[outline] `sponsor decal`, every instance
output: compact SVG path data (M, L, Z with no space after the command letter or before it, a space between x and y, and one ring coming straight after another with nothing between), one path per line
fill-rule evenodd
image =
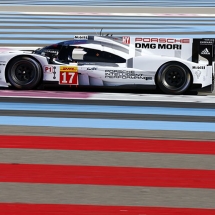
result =
M180 44L164 44L148 43L135 43L135 48L138 49L165 49L180 50L182 49L182 45Z
M205 48L201 53L203 55L210 55L210 53L208 49L209 48Z
M200 42L201 46L202 44L205 45L210 45L214 43L215 39L209 38L207 39L201 40Z
M175 44L185 44L190 43L190 39L182 39L166 38L135 38L135 42L151 43L160 43Z
M97 68L95 67L90 67L92 68L87 68L87 70L97 70Z
M49 74L53 73L53 67L51 66L44 66L44 73L51 73Z
M46 53L58 54L58 50L50 49L46 49L45 52Z
M152 77L148 77L143 74L140 73L136 74L135 71L131 71L119 70L105 70L105 78L111 78L115 79L113 78L120 79L137 79L152 80Z
M53 79L56 79L56 67L54 66L44 66L44 73L53 74Z
M96 63L92 62L78 62L79 67L81 64L81 66L84 65L96 65Z
M164 49L181 50L182 48L182 44L186 44L190 43L190 39L183 39L165 38L144 38L138 37L140 38L135 38L135 48L140 49Z
M59 84L64 85L78 85L78 67L76 66L60 66L60 73Z
M213 41L200 41L200 45L209 45L213 44Z
M205 69L205 66L193 66L192 69L199 69L197 70L201 69Z
M128 36L123 36L122 41L124 44L130 44L130 37Z
M53 70L53 76L54 74L53 79L56 79L56 67L54 65Z
M195 73L197 77L197 79L199 79L201 75L201 71L199 70L198 69Z
M60 72L77 72L78 71L78 67L76 66L60 66Z
M77 35L73 37L75 38L73 39L78 40L88 40L88 36L86 35Z

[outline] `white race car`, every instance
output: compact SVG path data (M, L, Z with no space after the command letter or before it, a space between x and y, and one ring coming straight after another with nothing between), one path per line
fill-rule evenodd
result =
M118 87L122 86L131 87L151 87L159 89L164 93L173 94L182 94L190 90L213 92L214 82L214 66L215 54L214 56L215 39L211 38L194 39L188 38L184 38L180 39L176 38L140 37L134 37L126 36L122 37L104 36L96 36L76 35L73 39L48 46L32 51L2 51L0 54L0 87L11 87L19 89L34 89L43 84L49 82L61 85L70 85L109 86Z

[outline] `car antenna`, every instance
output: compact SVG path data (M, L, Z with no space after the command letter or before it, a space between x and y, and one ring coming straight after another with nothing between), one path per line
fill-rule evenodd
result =
M94 29L94 30L96 34L97 36L98 34L95 28Z
M102 29L101 27L100 36L103 36L101 35L102 33L103 27Z

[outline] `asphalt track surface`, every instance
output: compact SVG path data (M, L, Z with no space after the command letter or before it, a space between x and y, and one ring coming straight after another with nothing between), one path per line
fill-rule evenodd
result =
M34 126L0 125L1 140L0 145L0 214L28 214L33 212L40 214L77 214L77 210L81 211L80 214L133 214L215 214L215 208L214 200L215 196L215 156L215 132L183 131L144 130L79 128L62 128L50 126L42 126L42 121L40 126ZM215 116L181 116L158 114L125 114L74 112L63 112L28 110L0 110L0 116L43 117L45 121L51 117L60 118L65 117L69 118L131 120L147 120L151 121L158 120L165 121L209 123L214 127ZM156 107L174 107L178 105L182 108L201 108L215 110L214 102L210 104L163 102L150 102L102 101L52 99L28 99L0 98L0 108L2 102L13 102L15 107L18 102L25 104L33 103L42 104L47 103L51 104L90 105L111 105L143 107L151 106ZM42 7L41 10L67 10L71 12L71 8L63 7ZM208 10L200 9L193 10L197 12L212 13L212 7ZM17 7L16 10L32 10L32 7ZM151 12L168 12L153 8ZM184 9L183 12L191 13L192 9ZM181 9L174 9L170 11L180 13ZM135 12L139 11L143 12L141 8L136 8ZM102 9L96 8L90 8L94 11ZM2 6L1 10L9 10ZM78 10L73 6L72 10ZM81 204L79 209L75 208ZM84 11L85 7L79 10ZM26 135L26 138L19 135ZM105 208L100 208L101 204ZM105 12L109 11L107 7Z
M79 214L121 214L120 210L127 210L128 214L170 214L174 213L185 214L209 214L214 212L215 162L215 132L185 131L173 131L136 129L115 129L60 127L52 125L48 127L44 125L52 118L59 119L74 120L78 118L85 119L99 119L120 120L152 121L161 120L165 126L166 122L183 122L185 127L190 122L211 124L211 128L215 128L214 122L215 106L214 102L209 103L175 102L144 102L114 101L78 99L49 99L9 98L1 97L0 102L1 135L0 150L0 169L1 173L0 184L0 202L1 214L11 211L21 215L25 211L32 212L36 206L39 214L46 211L52 214L69 214L73 211L83 211ZM167 108L176 108L177 104L181 109L175 112L170 111L168 115L163 111L159 114L133 114L126 114L106 113L106 106L110 107L114 106L123 108L130 107L127 111L146 109L151 106L159 110L173 110ZM40 126L32 126L2 125L11 117L22 117L21 121L26 121L26 117L36 118L41 117ZM23 209L19 213L15 202L20 202ZM193 112L193 116L185 116L185 111L189 112L189 107ZM95 111L100 105L102 110ZM58 92L59 97L64 92ZM199 115L194 111L201 111ZM116 212L109 212L110 208ZM92 206L96 207L90 212ZM80 112L75 111L79 107ZM25 138L19 135L27 135ZM6 121L1 119L7 117ZM58 107L58 111L53 110ZM79 209L75 208L79 204ZM180 139L179 143L176 139Z

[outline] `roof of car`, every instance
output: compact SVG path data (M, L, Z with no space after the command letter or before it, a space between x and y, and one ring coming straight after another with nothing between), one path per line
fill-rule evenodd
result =
M84 44L94 41L98 41L100 42L120 44L125 45L122 41L123 41L122 37L105 36L93 36L81 35L77 35L79 36L74 36L74 38L70 40L62 42L64 43L62 44L69 45Z

